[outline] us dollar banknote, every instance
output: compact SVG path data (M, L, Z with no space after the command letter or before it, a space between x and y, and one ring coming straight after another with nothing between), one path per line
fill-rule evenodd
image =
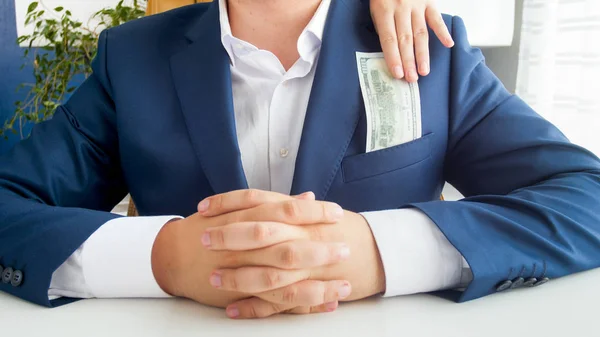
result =
M356 52L361 89L366 109L367 129L366 152L376 151L412 141L422 136L421 123L421 109L419 88L417 83L410 83L403 79L399 80L392 77L383 57L383 53L368 53Z

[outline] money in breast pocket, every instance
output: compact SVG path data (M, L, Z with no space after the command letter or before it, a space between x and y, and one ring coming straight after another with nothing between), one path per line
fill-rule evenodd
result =
M365 105L367 125L366 153L387 148L412 141L422 136L421 117L421 106L419 88L417 83L410 83L403 79L399 80L392 77L389 72L382 53L368 53L356 52L357 64L361 89Z

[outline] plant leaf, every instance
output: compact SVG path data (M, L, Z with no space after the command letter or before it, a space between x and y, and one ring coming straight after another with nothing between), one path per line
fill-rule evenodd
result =
M29 5L27 13L28 14L32 12L38 7L39 3L37 2L33 2Z

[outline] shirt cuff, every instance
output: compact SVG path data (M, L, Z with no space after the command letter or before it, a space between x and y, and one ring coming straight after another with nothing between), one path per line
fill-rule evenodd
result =
M369 224L380 253L386 278L386 290L383 296L387 297L420 293L456 288L462 286L471 280L461 279L463 272L463 267L469 268L467 263L458 251L447 239L431 219L419 210L409 208L361 213Z
M158 286L152 271L151 258L152 248L157 235L164 225L171 220L181 218L176 216L156 216L154 217L126 217L114 219L104 224L64 263L53 274L49 291L49 297L64 296L78 298L136 298L171 297Z

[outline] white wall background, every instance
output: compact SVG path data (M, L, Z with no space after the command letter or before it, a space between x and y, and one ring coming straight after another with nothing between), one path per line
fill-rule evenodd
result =
M469 35L469 40L472 45L480 47L503 46L510 46L512 42L515 16L515 0L435 0L441 12L460 16L464 21L468 29Z
M508 46L498 47L484 47L482 50L486 58L486 63L502 81L506 87L510 92L514 93L516 89L516 82L519 58L520 40L522 22L523 8L523 0L516 0L515 7L515 14L512 44Z

